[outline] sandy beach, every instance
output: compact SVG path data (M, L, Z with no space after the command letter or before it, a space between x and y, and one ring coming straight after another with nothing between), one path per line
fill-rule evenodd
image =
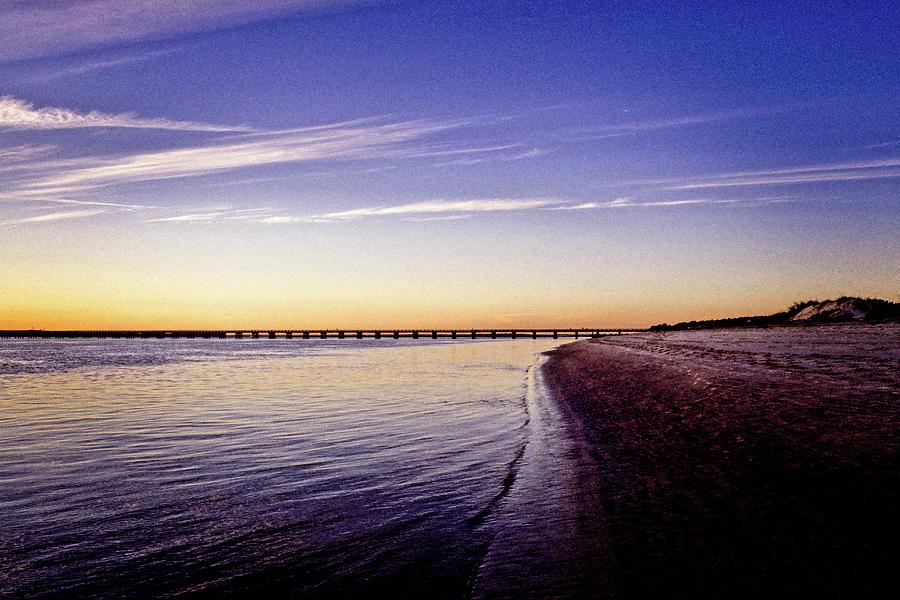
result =
M609 337L566 345L554 351L544 367L547 383L595 460L599 472L596 511L603 515L610 552L603 562L617 597L748 597L773 596L880 597L900 584L896 536L900 503L900 325L837 325L833 326L682 332Z

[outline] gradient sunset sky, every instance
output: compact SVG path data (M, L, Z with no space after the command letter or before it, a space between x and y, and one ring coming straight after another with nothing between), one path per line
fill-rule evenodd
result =
M0 328L624 326L773 312L802 299L858 295L900 300L900 10L898 2L415 2L168 0L26 0L0 3Z

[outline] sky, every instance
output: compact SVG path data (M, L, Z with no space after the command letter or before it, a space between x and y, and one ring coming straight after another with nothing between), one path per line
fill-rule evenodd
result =
M0 328L318 328L628 326L774 312L802 299L857 295L900 301L900 11L897 2L636 2L257 0L13 0L0 4Z

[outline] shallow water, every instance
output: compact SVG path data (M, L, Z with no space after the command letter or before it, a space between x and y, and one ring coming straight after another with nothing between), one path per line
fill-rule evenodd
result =
M541 367L547 357L542 357L538 365L529 370L527 402L529 419L529 436L518 465L515 484L490 519L495 528L485 557L477 571L473 589L474 598L589 598L612 597L612 558L609 552L601 495L600 470L574 421L565 417L545 386Z
M525 528L551 505L560 507L573 497L575 481L547 476L571 458L544 453L542 449L565 448L563 426L543 393L534 366L538 354L554 345L553 341L518 341L80 340L4 340L0 350L0 597L137 597L267 591L302 597L357 596L386 592L398 597L462 597L494 588L506 565L515 563L512 540L538 555L549 527ZM556 500L537 495L541 485L557 486ZM560 520L578 519L571 511L557 509Z

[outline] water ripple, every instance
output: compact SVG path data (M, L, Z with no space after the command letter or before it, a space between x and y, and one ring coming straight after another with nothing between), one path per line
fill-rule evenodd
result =
M221 592L285 592L308 596L357 596L390 589L396 596L460 597L492 531L488 516L510 491L529 431L525 404L526 370L548 341L438 342L203 340L9 340L0 342L0 578L0 597L139 597Z

